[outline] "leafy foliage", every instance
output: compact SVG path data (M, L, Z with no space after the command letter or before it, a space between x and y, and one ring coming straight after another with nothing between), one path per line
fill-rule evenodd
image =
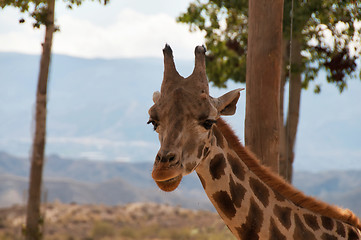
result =
M0 0L0 7L3 9L8 6L16 7L17 8L23 13L29 13L29 15L36 21L32 24L34 28L40 28L41 25L47 25L48 23L46 22L47 16L47 1L45 0ZM68 8L71 9L75 6L79 6L82 4L83 0L63 0L67 5ZM22 17L20 20L19 18L19 23L24 23L25 21ZM108 1L109 0L104 0L104 5L106 5ZM97 0L101 3L103 1L101 0Z
M196 0L195 3L191 3L186 12L177 18L178 22L189 23L191 31L200 30L205 32L206 45L208 54L207 57L207 71L209 79L217 86L221 87L225 87L225 82L229 79L236 81L245 82L246 61L247 43L247 14L248 10L247 1L243 0L239 1L231 1L213 0L203 3L200 0Z
M353 76L357 66L356 61L361 52L360 29L361 31L361 3L358 1L329 1L324 2L317 10L311 13L302 34L309 47L306 51L306 56L308 56L308 63L306 66L305 84L307 85L309 81L314 79L318 70L324 68L327 72L327 82L334 83L339 89L341 93L347 85L346 80L348 76Z
M361 51L360 43L361 13L361 2L352 0L339 1L333 0L294 0L293 19L293 38L297 39L302 45L303 62L301 66L291 66L293 70L304 73L304 81L303 85L306 89L310 81L314 80L320 69L325 69L327 73L327 81L336 84L341 92L346 85L346 78L356 71L356 61ZM245 82L246 69L247 35L248 1L244 0L237 1L213 0L196 0L188 6L188 10L178 17L177 21L189 24L191 32L199 30L204 32L208 51L207 62L207 70L209 78L216 86L225 87L225 82L230 79L237 82ZM291 0L285 0L284 7L284 20L283 24L284 40L289 41L290 32ZM320 90L320 86L316 84L316 89Z

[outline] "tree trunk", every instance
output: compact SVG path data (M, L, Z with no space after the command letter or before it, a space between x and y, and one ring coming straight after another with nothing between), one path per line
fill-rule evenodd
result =
M289 53L288 49L289 45L289 41L287 39L283 39L283 48L282 69L281 74L280 95L280 142L279 163L279 175L281 176L288 181L288 169L286 141L286 134L284 112L284 97L286 81L287 70L286 66L288 65L289 61Z
M302 60L300 42L295 38L292 44L292 67L296 70L292 72L289 84L289 102L288 107L287 120L285 128L286 137L287 161L287 180L292 183L293 171L294 153L294 149L297 131L299 119L300 102L302 86L301 73L300 68Z
M278 173L279 163L279 102L281 70L282 46L282 36L283 0L277 0L273 1L265 0L249 0L249 22L247 63L246 84L247 91L246 98L245 143L260 159L265 164Z
M42 174L44 162L44 156L46 128L46 115L47 93L47 86L48 76L51 54L51 50L54 27L54 14L55 0L48 0L48 4L47 19L44 44L42 44L43 50L41 58L38 82L36 98L35 132L33 141L31 161L30 178L27 209L26 228L26 240L38 240L42 238L40 226L43 220L40 215L41 192L42 180Z
M284 120L282 115L281 125L280 166L280 175L289 182L292 182L293 171L294 151L294 147L296 138L297 130L299 119L299 114L301 91L302 89L301 72L299 69L302 63L301 49L300 42L296 39L294 39L292 45L292 68L293 70L290 77L289 86L288 110L287 115L287 120L284 125ZM286 59L289 59L288 55ZM282 97L280 101L283 101Z

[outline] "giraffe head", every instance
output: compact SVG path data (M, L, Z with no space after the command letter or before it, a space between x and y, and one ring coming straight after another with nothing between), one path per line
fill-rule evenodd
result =
M205 49L202 45L195 48L195 66L191 75L186 78L180 76L175 67L172 51L167 44L163 50L164 60L164 75L161 87L161 91L153 93L153 100L154 104L149 110L150 119L148 123L152 123L156 132L159 134L160 148L156 156L153 168L152 176L159 188L165 191L172 191L177 188L183 176L193 172L202 160L204 150L210 141L212 126L221 115L231 115L235 113L237 103L240 93L240 89L233 90L218 98L209 97L209 90L205 66Z

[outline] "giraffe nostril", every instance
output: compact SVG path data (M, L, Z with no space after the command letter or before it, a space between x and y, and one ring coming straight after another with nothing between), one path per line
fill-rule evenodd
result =
M156 156L156 162L165 163L171 163L176 161L177 159L177 155L174 153L166 151L161 150L161 152L160 150Z
M168 153L166 157L168 160L168 162L172 162L176 159L176 155L173 153Z

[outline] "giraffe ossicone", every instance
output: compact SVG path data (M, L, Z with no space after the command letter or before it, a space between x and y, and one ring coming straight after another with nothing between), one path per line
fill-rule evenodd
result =
M205 49L202 45L195 48L195 66L191 75L186 78L181 77L176 69L171 48L167 44L163 50L164 58L164 77L160 92L155 92L153 95L154 104L149 111L150 116L149 123L153 124L155 129L159 134L159 138L161 142L161 147L157 155L152 175L158 186L165 191L172 191L177 187L183 176L189 174L201 161L198 151L195 147L200 141L204 142L211 126L221 114L226 115L230 115L234 113L236 108L236 103L240 95L239 92L243 89L236 89L218 98L213 98L209 96L209 89L205 69ZM193 132L199 133L200 138L194 138Z
M292 239L302 240L321 239L346 239L350 240L361 239L361 222L351 211L332 206L310 197L306 196L266 168L262 166L254 155L244 148L234 133L221 117L221 115L234 115L241 89L236 89L225 94L218 98L214 98L209 95L209 89L205 66L205 57L206 49L202 46L196 46L195 51L195 66L191 75L185 79L178 73L174 62L172 49L167 44L163 50L164 58L164 74L160 92L154 92L153 97L154 104L149 110L149 119L148 123L152 123L155 131L159 134L160 148L156 156L152 172L152 176L158 187L164 191L172 191L177 188L184 176L192 172L196 171L208 197L228 227L238 239L277 239L281 240Z

